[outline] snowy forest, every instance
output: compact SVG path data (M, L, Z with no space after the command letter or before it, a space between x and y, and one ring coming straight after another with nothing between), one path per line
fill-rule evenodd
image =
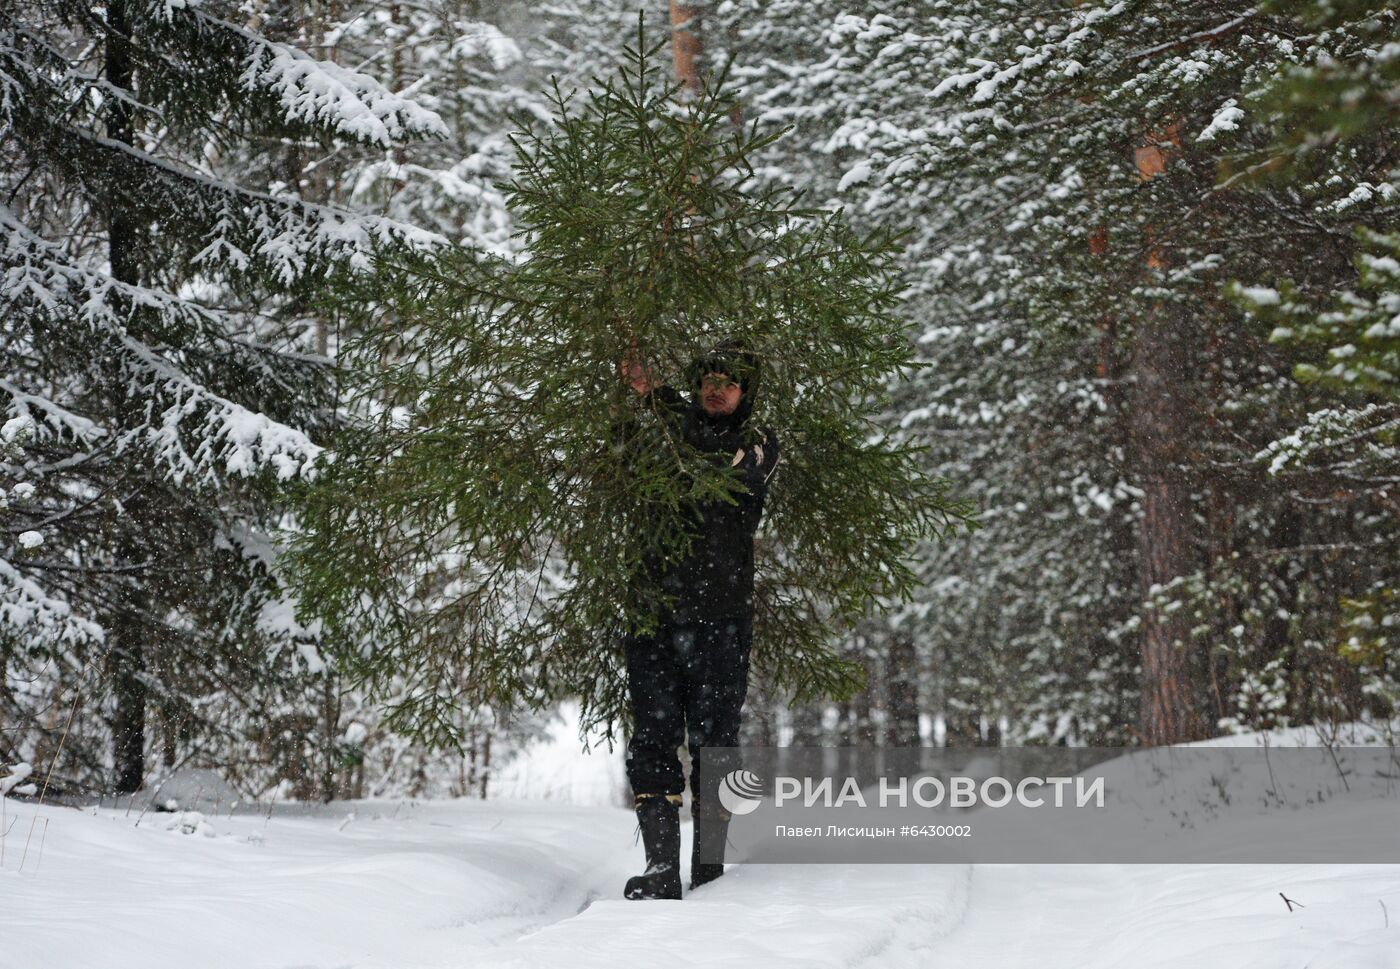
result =
M1400 686L1400 11L1366 0L856 0L830 5L783 0L475 2L471 0L9 0L0 18L0 765L44 765L48 792L132 792L181 767L213 768L247 797L490 796L492 773L581 694L585 721L624 738L617 645L586 635L600 606L570 592L605 587L608 572L573 574L560 556L599 537L579 530L505 558L474 530L518 496L523 531L540 493L512 492L515 449L555 447L547 438L472 422L485 397L452 396L434 375L483 365L468 321L446 328L459 289L521 277L522 253L550 238L519 223L569 202L570 184L531 177L531 146L569 128L563 98L602 86L649 46L680 104L741 148L749 198L790 198L834 217L801 240L871 240L888 264L833 261L811 313L834 320L868 300L897 325L863 351L888 371L870 427L906 464L804 466L823 426L812 413L779 409L788 465L775 480L757 582L806 584L810 600L760 624L743 739L762 745L1159 745L1302 724L1393 720ZM353 477L347 455L388 463L403 443L386 435L416 412L461 436L423 442L411 487L438 487L453 507L420 519L386 498L359 518L381 484ZM819 543L844 528L913 542L883 584L865 584L839 555L783 562L782 540ZM904 529L870 478L919 482L934 520ZM459 592L482 561L506 572L488 609ZM536 302L567 314L572 295L528 279ZM498 492L455 466L499 461ZM846 273L887 274L843 305ZM506 367L534 373L523 336ZM568 431L606 427L606 406ZM758 334L781 356L782 330ZM627 525L597 505L604 527Z

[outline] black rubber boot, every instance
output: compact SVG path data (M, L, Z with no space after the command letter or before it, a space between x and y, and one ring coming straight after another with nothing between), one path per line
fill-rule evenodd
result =
M680 848L679 795L639 795L636 799L636 810L645 849L647 868L643 874L629 879L623 891L627 899L678 899L682 897L680 870Z
M693 889L719 878L724 874L724 859L727 842L727 832L731 815L723 806L716 802L706 801L692 802L694 825L692 847L691 878L688 888Z

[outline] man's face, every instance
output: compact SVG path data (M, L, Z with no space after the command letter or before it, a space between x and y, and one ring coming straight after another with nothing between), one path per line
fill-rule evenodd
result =
M717 416L732 414L739 404L743 392L738 383L728 375L720 372L711 372L701 377L700 394L702 407L708 415Z

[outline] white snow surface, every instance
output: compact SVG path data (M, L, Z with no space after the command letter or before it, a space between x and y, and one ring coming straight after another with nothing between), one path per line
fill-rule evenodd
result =
M623 744L615 742L610 750L601 732L595 731L588 737L590 748L586 753L581 739L578 703L570 701L561 705L559 719L551 723L545 737L533 743L497 771L491 782L493 797L555 801L575 805L598 806L627 806L631 795L626 780Z
M633 816L625 808L509 798L434 802L380 801L140 814L107 808L74 809L6 799L0 867L0 966L4 969L219 969L407 969L411 967L592 967L647 966L906 967L957 966L1089 969L1216 967L1223 969L1400 969L1400 866L1370 865L731 865L724 879L673 901L631 902L620 897L623 881L642 867ZM684 826L683 867L688 867L689 823Z

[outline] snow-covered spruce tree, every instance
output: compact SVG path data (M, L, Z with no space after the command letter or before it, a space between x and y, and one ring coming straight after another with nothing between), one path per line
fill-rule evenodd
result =
M1013 740L1125 741L1122 725L1133 717L1132 646L1113 630L1133 613L1131 564L1115 551L1131 541L1128 486L1110 461L1119 436L1098 401L1100 354L1059 345L998 297L1016 279L1005 236L962 215L972 200L1013 186L984 184L974 172L955 185L941 172L909 172L896 188L869 167L872 146L938 123L929 99L930 79L916 72L927 52L907 52L898 42L882 54L892 32L849 35L850 20L814 18L809 4L726 3L717 32L735 59L734 76L742 81L745 114L765 131L793 123L794 132L767 147L754 162L759 174L807 189L814 198L844 203L847 220L859 228L904 231L900 264L909 285L901 308L925 368L894 386L890 408L898 431L925 445L925 466L985 509L982 528L921 547L915 559L921 586L908 603L881 612L853 646L890 681L874 703L890 737L913 743L911 705L942 717L948 743L989 742L1003 719ZM937 35L926 5L907 5L915 40ZM846 12L875 16L890 4L846 4ZM804 733L818 719L798 709Z
M680 60L696 78L711 74L718 65L726 65L736 104L735 123L753 123L760 133L783 135L761 146L751 158L755 185L801 189L812 205L829 205L841 171L830 155L813 149L823 133L829 133L829 104L810 94L811 61L826 32L825 18L813 15L812 6L786 0L770 3L742 0L720 4L678 5L677 19L683 18L684 42ZM760 673L752 678L744 726L745 742L772 744L789 729L792 743L818 742L817 727L830 700L817 697L809 707L792 702ZM878 669L870 653L869 626L879 623L890 606L886 603L872 618L853 627L831 645L837 655L865 670L868 687L836 706L843 712L851 711L869 691L878 687ZM857 218L846 212L848 225L861 226ZM893 383L906 383L910 375L902 373Z
M318 167L313 178L336 181L330 194L351 207L379 212L423 226L469 246L502 253L509 251L511 228L503 199L494 186L508 176L514 152L507 138L524 117L539 116L548 110L540 93L544 86L525 61L524 48L528 5L513 3L483 4L469 0L440 0L427 5L390 5L368 9L343 9L336 20L328 20L323 10L301 22L308 43L327 45L327 55L343 63L380 63L392 88L411 90L415 101L441 116L447 129L446 137L398 146L368 161L354 157Z
M587 82L636 28L637 10L626 3L570 2L541 6L515 1L502 3L444 2L418 6L393 5L369 10L319 4L277 4L263 9L263 29L277 39L310 49L337 63L375 64L392 88L412 90L414 101L438 113L447 127L446 137L403 144L381 153L318 153L314 144L286 140L271 151L261 144L232 149L223 164L242 164L274 183L284 181L307 200L346 205L432 228L465 247L507 255L517 244L498 182L508 175L515 151L508 138L524 118L548 119L548 75L557 74L565 87ZM334 777L345 795L461 796L490 794L494 776L525 743L542 733L556 714L463 704L449 711L463 740L459 758L444 758L441 752L394 733L385 721L382 705L328 677L323 699L294 713L299 728L289 732L329 740L348 766ZM324 313L324 346L333 357L352 320ZM407 687L407 681L380 685L390 697Z
M1270 472L1328 504L1351 504L1361 496L1379 509L1393 508L1400 463L1400 177L1390 156L1400 136L1400 13L1359 2L1330 2L1305 5L1301 14L1310 27L1331 37L1327 53L1286 71L1247 100L1240 109L1258 116L1276 135L1273 144L1244 153L1221 171L1222 179L1286 183L1323 213L1338 214L1354 225L1356 278L1341 285L1308 285L1268 276L1264 285L1233 284L1230 295L1252 316L1271 326L1272 341L1300 348L1305 357L1294 366L1296 379L1329 391L1327 404L1257 455ZM1394 555L1394 512L1349 552L1365 564L1341 606L1338 652L1355 666L1370 714L1388 723L1400 707L1400 563Z
M217 167L308 201L375 213L432 230L462 245L504 254L512 245L509 217L496 183L508 174L514 150L507 139L522 117L544 114L545 73L525 58L540 30L567 16L561 10L542 11L522 2L484 4L446 0L429 4L374 7L314 2L277 2L254 7L255 22L268 38L307 50L335 64L371 65L389 88L410 92L415 103L438 114L446 129L442 137L397 143L383 150L326 150L314 140L288 138L220 146ZM542 719L465 706L456 711L461 733L468 738L459 763L387 730L377 707L359 691L345 688L332 668L324 677L314 703L302 703L282 717L284 738L308 737L319 767L310 775L318 794L459 795L488 788L480 782L544 727ZM334 359L351 320L318 313L316 349ZM588 18L569 25L571 33L590 33ZM307 794L300 783L290 793ZM281 742L278 753L293 749Z
M329 384L306 318L308 300L334 267L360 263L371 244L426 242L430 236L388 221L354 216L269 192L216 169L222 151L252 140L355 143L383 150L399 139L442 134L441 119L359 74L258 36L233 3L121 0L95 5L53 0L7 5L0 17L0 313L3 317L5 548L0 563L0 712L6 723L0 758L47 763L63 749L54 777L65 783L107 786L134 791L147 775L146 752L157 745L167 762L232 756L246 778L273 748L303 741L278 735L284 718L307 704L321 663L270 568L274 552L267 533L282 517L278 485L308 472L330 403ZM228 734L251 723L265 732L230 744Z
M893 310L899 286L887 238L856 235L833 213L802 208L788 191L747 191L748 159L764 142L733 128L720 86L683 99L640 32L616 75L586 93L557 97L555 126L525 137L507 199L522 231L524 259L510 262L455 249L414 260L387 258L366 288L384 308L355 351L348 392L364 419L341 436L333 460L306 497L307 537L293 562L304 601L340 642L373 643L373 650L346 658L369 684L409 680L390 697L394 724L433 741L452 742L451 710L460 703L538 703L577 694L586 724L625 720L620 636L655 622L662 595L640 568L644 554L683 552L687 502L730 493L733 472L684 446L620 379L619 362L629 351L648 359L662 378L683 385L688 363L723 339L738 339L763 362L754 424L774 426L783 443L783 472L772 488L759 542L755 664L802 694L841 693L857 684L853 669L831 655L832 636L880 595L908 590L910 542L957 525L966 510L920 469L911 450L890 445L872 422L888 376L908 366L910 353Z
M513 248L511 219L497 185L509 177L514 151L508 136L530 119L548 121L548 77L558 75L564 88L585 82L636 27L637 8L625 2L571 1L543 6L519 0L484 5L477 0L439 0L423 5L392 4L368 9L307 2L265 11L268 31L277 38L317 51L338 63L376 63L391 87L411 91L416 102L440 115L448 131L443 138L401 144L373 158L351 155L315 158L294 142L286 145L291 171L302 170L303 194L408 221L474 248L505 255ZM279 161L264 154L257 164Z
M1041 632L1025 641L1023 680L1038 666L1065 669L1052 647L1110 657L1098 671L1112 683L1121 668L1114 643L1128 645L1139 662L1142 690L1136 735L1152 743L1200 736L1237 717L1233 684L1277 660L1290 690L1282 716L1304 719L1360 699L1326 643L1339 595L1355 581L1346 566L1311 549L1371 532L1377 508L1313 509L1261 474L1253 456L1305 413L1317 396L1287 379L1292 356L1240 322L1221 292L1226 281L1292 268L1322 287L1349 272L1349 234L1337 230L1345 217L1283 188L1254 191L1216 179L1219 167L1249 143L1261 148L1273 133L1240 113L1244 98L1289 67L1350 44L1346 37L1311 31L1300 11L1215 2L979 3L885 5L881 15L837 18L832 29L849 54L840 71L880 85L897 105L900 91L917 91L925 106L900 118L855 100L842 137L866 154L848 173L848 186L865 185L870 209L937 200L929 260L947 304L928 303L933 335L948 307L954 333L968 334L1012 381L1003 353L1018 361L1016 373L1051 377L1028 402L1040 412L1021 422L1037 470L1007 494L1007 507L1026 515L1004 533L1003 554L1048 542L1062 553L1005 560L1032 594L1015 594ZM917 412L936 434L955 413L936 398ZM972 542L993 538L997 512ZM1013 413L1025 397L998 393ZM1074 518L1101 520L1098 536ZM959 385L935 391L947 402ZM1111 590L1101 607L1093 592Z

